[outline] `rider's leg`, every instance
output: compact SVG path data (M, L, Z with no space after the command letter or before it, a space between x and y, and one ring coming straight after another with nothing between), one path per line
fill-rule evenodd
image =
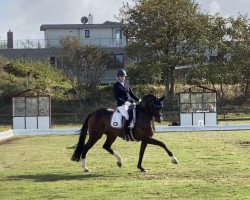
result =
M133 110L134 109L129 109L128 112L129 117L128 120L125 120L124 129L124 139L128 141L129 141L129 135L131 132L131 130L129 126L132 120Z

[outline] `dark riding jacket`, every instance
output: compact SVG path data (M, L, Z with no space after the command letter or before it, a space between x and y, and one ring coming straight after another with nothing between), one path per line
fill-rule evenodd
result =
M117 105L118 107L123 105L126 101L134 100L135 101L139 101L139 98L137 97L136 96L133 92L131 88L127 82L125 82L124 87L118 80L114 85L114 92L115 98L117 102Z

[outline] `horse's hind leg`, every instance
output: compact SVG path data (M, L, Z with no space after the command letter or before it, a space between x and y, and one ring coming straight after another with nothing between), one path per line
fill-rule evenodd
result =
M79 162L80 164L83 168L84 172L89 172L89 170L86 165L86 155L90 148L92 148L97 141L102 137L100 136L101 137L97 137L93 139L94 138L89 138L87 142L84 146L82 150L81 158L80 158Z
M111 146L115 140L116 140L117 136L111 135L110 136L108 132L107 134L107 138L103 146L103 148L109 152L111 154L117 159L117 164L120 168L122 165L122 160L120 155L111 148Z

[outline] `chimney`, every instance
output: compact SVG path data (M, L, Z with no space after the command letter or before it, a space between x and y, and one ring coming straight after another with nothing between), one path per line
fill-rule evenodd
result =
M90 13L89 12L88 19L88 24L93 24L93 15Z
M12 33L10 29L7 33L7 48L9 49L13 49L13 31Z

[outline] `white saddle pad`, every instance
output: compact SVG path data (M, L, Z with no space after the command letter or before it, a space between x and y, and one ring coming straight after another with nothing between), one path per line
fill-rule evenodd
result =
M111 127L116 128L122 129L121 128L123 127L122 118L123 117L121 113L116 110L113 114L111 120Z
M123 128L123 116L117 109L113 114L111 120L111 127L120 129ZM136 115L136 111L134 107L133 112L133 117L129 126L131 128L133 128L135 124Z

